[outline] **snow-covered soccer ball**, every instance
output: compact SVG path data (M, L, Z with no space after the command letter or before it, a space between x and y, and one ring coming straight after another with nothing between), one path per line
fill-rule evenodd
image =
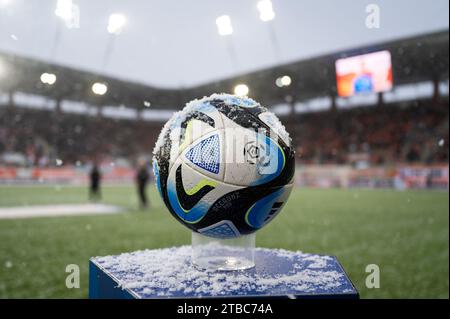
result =
M291 192L295 167L294 156L290 138L284 127L275 115L250 98L243 98L227 94L214 94L208 97L188 103L183 110L174 114L164 127L158 139L154 150L153 167L158 190L171 214L183 224L192 230L207 236L219 238L230 238L254 232L270 222L281 210Z

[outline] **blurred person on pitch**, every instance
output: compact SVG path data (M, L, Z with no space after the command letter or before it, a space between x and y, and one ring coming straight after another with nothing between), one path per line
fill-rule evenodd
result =
M146 192L146 188L149 180L149 173L147 169L147 161L143 160L140 160L138 164L138 168L136 174L136 183L138 194L139 200L139 204L141 209L144 209L148 207L148 201Z
M101 182L101 173L98 167L97 163L94 163L90 172L89 176L90 180L90 184L89 195L90 200L100 200L101 198L100 186Z

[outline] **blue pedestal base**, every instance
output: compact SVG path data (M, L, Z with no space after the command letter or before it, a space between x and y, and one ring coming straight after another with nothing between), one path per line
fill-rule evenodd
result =
M358 293L341 266L335 257L294 252L284 250L256 248L255 253L256 267L248 270L216 272L199 270L194 267L191 262L191 246L185 246L172 248L140 251L113 256L90 258L89 298L190 298L225 297L329 298L358 298Z

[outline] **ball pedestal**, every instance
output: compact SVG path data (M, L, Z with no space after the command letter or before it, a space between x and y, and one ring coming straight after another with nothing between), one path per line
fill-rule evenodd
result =
M130 252L117 255L91 258L89 268L89 298L136 298L140 299L173 298L179 300L190 298L205 298L209 297L224 298L232 297L291 298L358 298L358 293L338 261L336 257L276 249L258 248L254 250L254 267L245 270L229 271L213 271L200 269L193 264L193 246L186 246Z
M196 232L192 232L192 261L195 267L199 269L223 271L243 270L255 267L255 233L234 238L224 239L208 237Z

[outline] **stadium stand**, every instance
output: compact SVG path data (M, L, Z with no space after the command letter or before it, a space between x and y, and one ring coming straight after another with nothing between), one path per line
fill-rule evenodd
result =
M422 186L433 167L444 168L437 175L436 186L448 185L448 132L449 126L448 87L448 31L444 31L324 56L247 74L197 87L175 90L161 89L50 64L37 60L0 53L0 59L6 67L15 70L15 77L0 83L0 181L15 179L19 173L10 173L7 168L24 168L81 167L97 161L130 168L140 157L150 158L153 146L162 126L175 110L179 110L187 101L217 92L230 92L236 83L251 83L251 95L278 115L291 133L295 144L298 164L306 166L323 165L344 165L362 170L373 168L407 165L433 165L420 172ZM337 96L334 63L336 59L383 49L391 53L395 88L389 92L343 98ZM47 70L63 75L53 87L39 82L39 76ZM290 74L295 80L289 87L277 88L274 84L274 79L281 74ZM103 96L96 96L89 90L94 80L108 84L108 93ZM389 177L389 181L380 185L394 186L394 178L401 171L401 167L394 173L383 171L381 175ZM326 182L327 185L349 186L351 178L347 172L345 180ZM339 170L335 167L325 175L330 176ZM118 175L131 177L131 170ZM302 176L300 183L307 183L308 177ZM319 185L317 178L308 185Z
M444 163L448 161L448 148L439 145L439 140L448 141L448 107L444 105L434 105L430 102L416 102L405 106L393 105L389 106L353 109L348 111L306 114L301 117L296 133L298 142L297 155L301 163L329 164L333 163L342 164L354 162L358 158L365 157L373 165L400 163Z
M300 115L298 124L294 126L289 122L288 131L295 132L298 162L304 164L350 164L359 159L363 158L373 165L400 163L448 163L448 148L440 144L439 140L448 141L449 115L446 105L434 105L430 102L416 102L406 106L391 105L382 107L360 108L336 112L319 112ZM107 119L42 111L18 109L7 107L0 110L0 152L4 154L20 154L23 159L14 164L29 166L56 166L56 158L64 160L66 164L85 163L95 158L109 157L134 159L144 154L150 154L162 124L158 124L135 120ZM1 159L3 165L13 164L6 161L4 155Z

